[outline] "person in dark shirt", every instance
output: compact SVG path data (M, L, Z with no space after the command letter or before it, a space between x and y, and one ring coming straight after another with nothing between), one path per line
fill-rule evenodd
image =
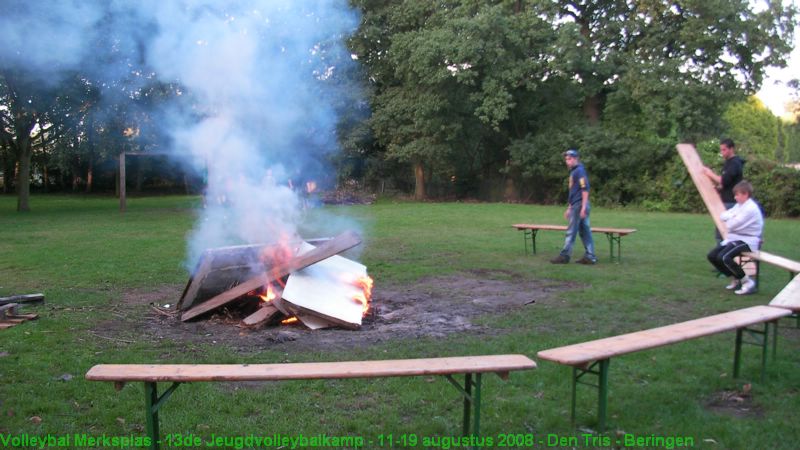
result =
M727 209L732 208L736 203L733 191L733 187L743 180L743 167L745 162L736 153L735 144L732 139L724 139L720 141L720 154L724 160L721 175L716 174L713 170L706 166L703 167L703 172L716 186L722 201ZM716 232L716 239L718 243L722 240L721 236L718 230Z
M744 161L737 155L734 142L730 139L723 139L720 143L720 155L724 158L724 162L721 175L717 175L713 170L708 167L704 166L703 173L717 186L721 199L728 210L736 204L733 191L733 187L743 179L743 171Z
M570 170L569 179L569 188L568 205L563 216L569 221L565 239L565 244L559 255L549 261L554 264L565 264L569 262L576 236L580 235L585 248L585 255L575 263L591 265L597 262L594 250L594 246L589 217L590 213L589 195L590 187L586 171L580 160L580 155L577 150L571 149L563 153L566 164Z

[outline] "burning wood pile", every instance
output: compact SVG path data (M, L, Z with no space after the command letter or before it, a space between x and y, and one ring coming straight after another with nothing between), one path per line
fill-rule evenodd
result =
M359 328L363 317L369 309L372 281L367 274L366 266L337 255L361 243L360 237L351 231L331 239L306 241L298 240L287 244L236 246L207 250L202 256L193 275L190 279L177 306L183 321L189 321L223 307L236 306L249 314L240 321L243 326L255 327L280 320L284 322L297 320L309 328L316 329L336 326L353 329Z

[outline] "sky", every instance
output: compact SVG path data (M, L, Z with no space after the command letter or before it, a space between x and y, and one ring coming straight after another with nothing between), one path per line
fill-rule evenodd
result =
M791 91L785 84L793 78L800 78L800 26L795 29L794 49L787 62L788 64L786 68L780 69L771 68L767 70L767 75L761 89L756 95L775 115L779 117L790 118L791 115L785 110L785 104L791 100ZM793 4L797 7L800 7L800 0L793 0Z

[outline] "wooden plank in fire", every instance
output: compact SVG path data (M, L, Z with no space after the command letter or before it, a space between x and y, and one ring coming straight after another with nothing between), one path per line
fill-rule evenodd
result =
M704 166L693 145L689 144L677 144L677 150L687 168L690 175L701 196L702 199L723 239L727 236L727 229L720 216L726 209L717 190L710 179L703 172Z
M266 260L280 248L276 245L262 244L254 244L223 247L208 249L202 253L196 268L188 282L180 299L177 304L177 309L182 311L213 297L265 271L265 265L272 265L272 261ZM298 239L291 245L295 250L299 248L301 241Z
M289 278L282 294L282 301L310 328L320 321L304 320L310 316L347 328L356 329L361 326L363 311L363 304L356 300L356 296L363 295L363 288L357 285L358 280L367 276L366 266L341 256L336 255L294 273Z
M267 323L281 313L274 305L266 304L268 305L263 305L254 313L248 316L242 320L242 324L249 327L255 327Z
M355 232L349 231L340 235L318 247L306 253L294 257L283 263L274 264L266 273L257 275L218 295L184 312L181 317L181 321L186 321L225 305L254 290L262 288L269 283L284 277L291 273L347 250L361 243L361 239Z

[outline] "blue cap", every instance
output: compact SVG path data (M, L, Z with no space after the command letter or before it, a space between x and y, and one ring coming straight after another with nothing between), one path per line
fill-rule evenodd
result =
M578 150L573 149L569 149L563 153L563 156L567 156L577 158L581 157L578 151Z

